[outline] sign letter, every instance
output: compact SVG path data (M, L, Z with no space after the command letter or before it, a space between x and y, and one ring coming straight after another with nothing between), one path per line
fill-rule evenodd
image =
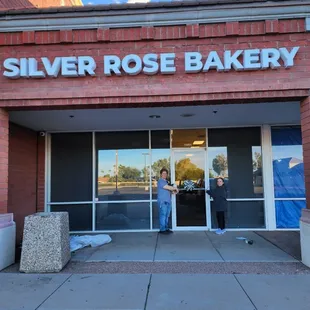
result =
M243 68L242 64L239 62L238 58L243 52L243 50L237 50L232 56L230 50L224 52L224 62L225 70L231 70L232 66L236 71L238 70L242 70Z
M122 61L122 67L125 72L130 75L135 75L139 74L142 70L142 62L139 56L132 54L124 57ZM134 63L134 66L132 67L128 66L132 63Z
M223 71L224 69L224 67L216 51L211 51L209 54L203 69L204 72L209 71L209 69L215 69L218 71Z
M202 56L200 53L196 52L188 52L186 53L185 54L185 72L188 73L196 73L200 72L203 66L202 61Z
M244 69L259 69L261 68L261 64L259 61L260 50L258 49L250 49L244 51Z
M157 73L158 73L159 70L158 57L156 54L147 54L143 57L144 69L143 67L143 72L148 75L153 75Z
M63 57L62 60L62 69L61 67L62 72L62 76L69 77L77 77L78 75L76 64L77 64L77 58L75 57Z
M175 53L165 53L160 55L160 67L161 73L166 74L172 74L176 72L175 63Z
M28 62L29 66L29 76L33 78L43 78L45 77L45 73L42 71L38 71L38 63L36 59L34 58L29 58Z
M290 51L292 52L288 52L287 48L281 48L279 49L280 51L281 58L283 61L286 68L289 68L293 66L294 64L294 58L296 55L299 49L299 47L295 47Z
M104 57L104 75L109 76L113 75L112 74L112 72L119 76L121 75L120 69L121 67L121 62L120 58L114 55L108 55Z
M86 76L86 72L87 73L92 76L93 76L97 75L95 74L96 64L93 58L89 56L82 56L78 57L78 72L79 76Z
M20 77L19 60L15 58L7 58L4 62L4 67L6 70L5 72L4 70L3 76L6 76L4 77L15 79Z
M54 60L53 64L51 64L50 60L46 57L42 57L44 58L41 58L43 64L48 76L55 77L57 77L59 74L61 66L61 57L56 57Z
M273 69L276 69L282 66L280 64L278 61L280 58L280 53L277 49L273 48L266 48L261 51L261 59L262 69L266 69L270 67Z

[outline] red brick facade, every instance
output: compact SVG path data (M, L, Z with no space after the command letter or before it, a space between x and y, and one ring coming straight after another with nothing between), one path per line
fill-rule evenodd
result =
M310 80L308 72L310 68L310 56L309 36L305 31L305 19L233 23L225 23L213 25L199 25L164 27L153 27L126 29L111 29L35 32L0 34L1 62L4 58L13 57L12 48L18 46L18 52L14 56L33 57L45 57L53 58L57 56L92 56L97 64L96 77L69 79L59 77L55 79L46 78L37 80L21 79L14 81L1 77L2 99L0 105L8 107L43 107L75 106L83 108L85 104L110 106L121 105L160 105L169 103L178 104L189 102L221 101L226 100L282 98L301 98L308 94ZM294 47L299 45L300 49L296 56L294 67L289 69L267 70L248 72L221 72L211 71L207 73L184 74L184 51L199 51L205 58L211 50L215 50L220 54L226 50L236 51L237 49ZM112 54L121 57L130 54L143 55L147 53L168 53L175 52L177 71L174 75L165 75L146 76L142 74L135 76L109 77L103 76L103 56Z
M253 22L234 22L206 25L190 25L167 27L150 27L119 29L69 30L55 31L36 31L12 33L0 33L0 64L7 57L48 57L52 59L58 56L92 56L97 64L96 77L27 79L10 80L0 75L0 86L1 92L0 107L11 109L32 109L110 107L127 107L142 106L228 103L258 101L273 101L302 100L302 123L307 194L310 200L310 103L309 98L310 72L310 36L305 30L305 19L294 20L273 20ZM296 46L300 47L293 68L287 69L234 72L221 72L211 71L206 73L184 74L184 52L200 52L205 58L210 51L215 50L220 54L226 50L273 48L285 47L290 49ZM36 137L35 133L20 132L20 136L26 136L29 143L12 140L11 157L17 162L17 152L22 149L37 160L36 164L32 162L20 172L21 176L17 177L10 167L9 177L16 182L10 182L9 212L20 204L24 205L23 215L35 210L35 204L38 211L44 211L45 159L45 139ZM130 54L143 55L149 53L172 53L176 53L177 72L173 75L161 75L147 76L142 74L137 76L107 77L103 75L103 56L112 54L121 57ZM0 166L1 172L0 213L7 212L8 168L8 114L3 108L0 113L1 131L1 157ZM20 179L28 179L26 188L15 188L21 186ZM26 206L24 192L27 189L28 201Z
M9 118L8 113L5 109L0 109L0 213L4 213L8 212L8 163L9 157L8 159L9 145Z
M306 198L307 202L309 202L310 200L310 97L305 98L301 103L301 123L302 133L303 145L304 165L305 180L306 186ZM307 203L307 208L310 209L310 203L309 203Z
M17 243L21 242L23 227L24 217L36 212L37 180L37 133L29 129L15 125L10 122L9 135L10 146L9 149L9 174L8 183L9 187L8 204L8 212L14 213L14 217L17 227Z

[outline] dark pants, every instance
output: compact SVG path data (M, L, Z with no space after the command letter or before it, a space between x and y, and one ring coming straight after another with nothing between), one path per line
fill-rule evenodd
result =
M225 212L223 211L220 211L216 212L216 214L218 223L218 227L223 230L224 228L225 230Z

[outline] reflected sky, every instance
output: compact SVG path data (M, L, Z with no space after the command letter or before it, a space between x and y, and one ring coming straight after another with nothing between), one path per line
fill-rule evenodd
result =
M282 145L280 146L273 146L273 159L276 160L287 158L291 158L289 157L296 158L302 160L303 158L303 153L302 146L300 145Z

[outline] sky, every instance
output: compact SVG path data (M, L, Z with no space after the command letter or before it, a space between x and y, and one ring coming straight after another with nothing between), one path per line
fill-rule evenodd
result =
M157 2L167 2L172 0L84 0L82 1L84 5L94 5L107 4L124 3L140 3Z

